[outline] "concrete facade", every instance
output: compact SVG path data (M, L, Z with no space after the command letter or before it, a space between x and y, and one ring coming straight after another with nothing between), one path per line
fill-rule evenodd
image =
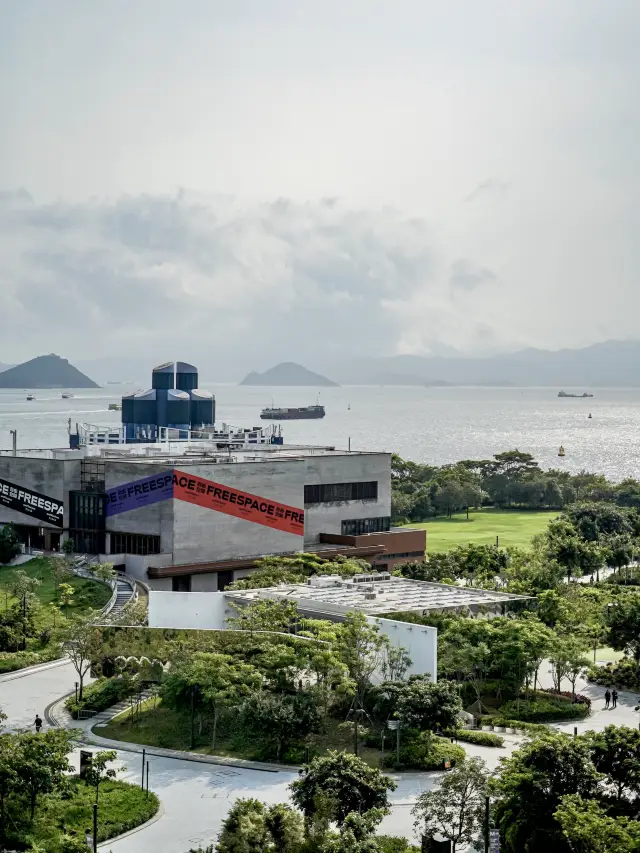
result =
M64 502L64 524L55 540L58 546L69 535L85 550L104 540L101 556L159 589L189 589L195 591L217 591L221 585L250 573L254 560L266 555L289 554L311 549L329 556L349 552L358 557L384 552L384 543L395 538L388 534L348 538L363 543L354 549L343 537L339 547L327 548L322 535L343 536L343 521L376 521L382 530L389 527L391 507L390 454L335 451L331 448L262 447L226 452L186 448L126 446L98 447L79 450L21 451L16 455L0 453L0 478ZM70 504L72 491L108 494L120 488L164 473L185 474L304 513L304 526L294 533L282 525L259 523L251 517L240 517L229 509L199 504L174 495L150 502L141 494L139 500L124 499L124 505L110 508L94 529L71 530ZM305 502L305 486L375 483L377 495L369 499ZM54 528L0 503L0 523L20 524L21 534L44 527ZM183 584L172 584L171 578L181 575L190 579ZM210 565L226 561L237 561L233 566ZM218 581L217 572L225 572L225 580ZM103 539L83 535L98 532Z

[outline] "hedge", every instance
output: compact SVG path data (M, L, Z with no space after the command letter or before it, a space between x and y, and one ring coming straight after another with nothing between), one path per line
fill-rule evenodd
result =
M38 652L30 651L6 652L0 653L0 674L8 673L29 667L55 660L60 658L60 648L56 646Z
M444 760L451 760L459 763L465 759L466 755L465 750L460 746L446 739L431 735L427 732L422 732L415 736L405 736L404 741L401 736L400 767L409 769L424 770L442 770ZM397 767L396 752L393 750L385 755L385 766L395 768Z
M137 682L128 675L105 679L101 679L84 688L82 700L75 702L75 696L69 697L65 703L73 718L77 719L79 710L89 710L97 712L108 709L123 700L135 694L138 688Z
M564 699L556 698L555 702L549 694L549 698L543 698L512 700L502 705L499 709L500 716L514 720L539 723L578 719L582 719L589 715L589 707L585 704L568 702Z
M591 710L591 698L584 694L578 693L574 694L570 691L561 691L559 692L551 688L545 688L535 692L537 697L541 694L561 698L568 701L586 705Z
M495 747L500 747L504 746L504 739L498 735L488 732L480 731L473 729L457 729L450 732L450 735L460 741L482 746Z

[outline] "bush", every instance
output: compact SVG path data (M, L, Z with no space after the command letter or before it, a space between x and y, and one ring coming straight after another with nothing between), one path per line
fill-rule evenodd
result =
M60 658L60 650L58 646L53 646L39 652L21 651L10 653L0 653L0 674L8 673L28 667Z
M124 699L134 695L138 688L138 683L129 676L126 675L107 679L101 679L84 688L82 700L76 703L75 696L69 697L65 703L73 718L77 719L79 710L89 710L97 712L107 709L117 704Z
M504 744L504 739L498 735L488 732L466 729L458 729L449 733L459 741L467 742L472 744L491 747L502 747Z
M548 728L544 725L518 720L510 719L489 715L484 715L479 718L480 725L491 725L509 728L516 728L528 732L534 733L547 732Z
M400 761L401 767L419 770L441 770L444 760L451 760L458 763L464 760L466 756L465 750L460 746L445 739L432 735L427 732L421 732L416 735L405 735L404 742L401 737L401 744ZM394 750L385 756L385 766L396 767L396 754Z
M552 697L549 694L549 698L542 698L511 700L500 707L499 712L505 719L520 720L527 722L547 722L576 719L582 719L589 715L589 708L586 704L566 702L566 699Z
M609 663L604 666L591 668L588 676L590 681L608 687L615 687L620 689L624 689L636 692L640 690L640 667L631 657L626 657L615 663Z
M578 693L572 695L571 691L562 691L558 692L551 688L544 688L536 692L536 694L546 694L566 700L586 705L591 710L591 699L587 695Z

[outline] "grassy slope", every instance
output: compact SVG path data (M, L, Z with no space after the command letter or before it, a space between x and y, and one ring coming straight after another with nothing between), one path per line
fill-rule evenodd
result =
M8 590L14 571L19 570L41 581L36 593L38 599L42 604L46 605L55 600L55 586L48 568L48 560L44 558L35 558L27 563L14 567L0 566L0 607L4 609L5 603L11 604L12 599L10 595L5 599L5 594ZM111 596L111 589L106 585L99 582L77 577L72 577L66 581L74 587L75 591L72 604L61 609L65 615L85 612L92 609L100 609L108 602Z
M448 550L457 545L476 544L495 544L498 535L500 546L515 546L526 547L534 535L543 531L549 522L559 514L555 511L516 511L485 509L475 512L471 512L468 522L464 513L456 515L451 518L439 518L425 523L413 524L408 526L427 530L427 547L429 552Z
M95 789L88 787L76 777L71 782L72 797L68 799L59 795L51 795L42 797L36 812L33 830L34 840L45 845L45 849L55 851L59 849L55 840L59 833L59 826L64 825L68 832L84 838L84 830L92 826L93 818L92 805L95 799ZM138 785L108 780L101 785L99 799L99 830L98 835L100 840L112 838L149 820L158 811L159 803L155 795L151 791L148 798Z

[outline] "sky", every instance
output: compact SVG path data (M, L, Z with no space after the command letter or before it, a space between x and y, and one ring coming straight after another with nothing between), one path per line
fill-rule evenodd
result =
M575 347L606 339L638 337L640 246L640 53L640 4L633 0L272 0L119 0L22 0L0 6L0 362L14 363L52 350L73 360L119 356L234 362L240 369L264 369L285 358L319 369L325 360L392 354L487 354L527 347Z

